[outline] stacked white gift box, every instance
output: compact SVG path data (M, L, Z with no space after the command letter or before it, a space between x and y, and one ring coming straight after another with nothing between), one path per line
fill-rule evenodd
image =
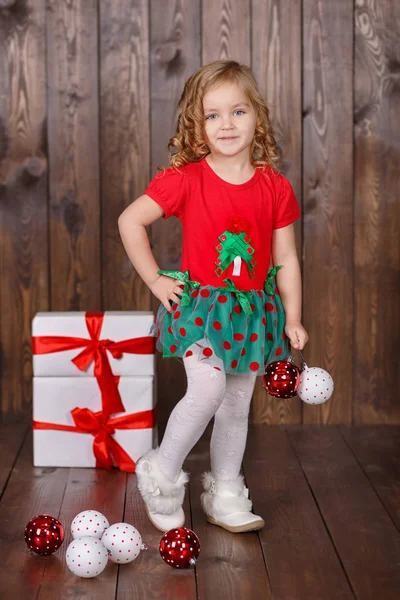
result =
M77 312L41 312L36 314L32 322L33 374L33 448L34 466L72 467L117 467L125 471L134 472L136 462L140 456L158 444L156 409L155 338L148 334L154 319L153 311L106 311L93 313Z

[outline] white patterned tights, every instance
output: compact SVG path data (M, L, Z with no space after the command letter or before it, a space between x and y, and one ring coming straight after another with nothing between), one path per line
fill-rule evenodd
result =
M159 459L160 469L175 483L186 457L200 438L212 417L215 416L210 448L212 475L221 479L234 479L239 475L247 438L249 408L257 376L251 373L232 375L216 369L212 366L198 359L199 347L194 343L190 348L194 354L183 358L188 384L186 394L175 406L170 415L160 447Z

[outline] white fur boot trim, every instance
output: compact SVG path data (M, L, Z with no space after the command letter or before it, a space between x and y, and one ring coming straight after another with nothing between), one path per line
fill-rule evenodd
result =
M181 470L175 483L165 475L160 469L157 458L159 451L159 447L151 450L138 459L136 466L136 470L138 489L146 505L147 513L150 519L156 527L162 531L167 531L175 527L183 527L185 520L185 516L182 506L185 494L185 485L189 479L189 474Z
M202 476L202 481L205 491L201 495L201 504L209 522L220 526L232 532L236 533L261 529L265 524L264 520L259 516L251 513L252 503L248 496L248 489L244 484L244 479L242 475L233 480L223 480L214 478L210 472L205 472Z

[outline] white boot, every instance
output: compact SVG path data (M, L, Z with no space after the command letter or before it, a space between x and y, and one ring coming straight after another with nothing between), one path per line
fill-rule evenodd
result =
M202 480L203 486L206 491L201 494L201 504L209 522L218 525L231 532L237 533L261 529L265 524L264 520L260 517L250 512L252 508L252 503L248 496L248 489L244 485L244 480L242 474L233 480L223 480L214 478L210 472L205 472L202 476Z
M164 474L160 469L157 459L159 451L159 446L144 454L136 463L136 471L138 487L140 493L145 503L148 516L155 527L161 531L165 532L177 527L183 527L185 522L185 515L182 506L185 493L185 485L189 479L189 474L181 470L175 483Z

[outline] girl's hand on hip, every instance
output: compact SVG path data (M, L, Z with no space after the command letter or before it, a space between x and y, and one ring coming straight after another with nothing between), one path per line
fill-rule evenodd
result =
M179 294L182 290L185 285L184 281L175 280L167 276L161 275L150 287L151 292L160 300L165 307L168 312L172 314L172 308L170 302L170 300L180 305L180 297L176 294Z
M302 350L309 339L307 332L299 321L296 322L286 321L284 332L288 337L293 348L300 350Z

